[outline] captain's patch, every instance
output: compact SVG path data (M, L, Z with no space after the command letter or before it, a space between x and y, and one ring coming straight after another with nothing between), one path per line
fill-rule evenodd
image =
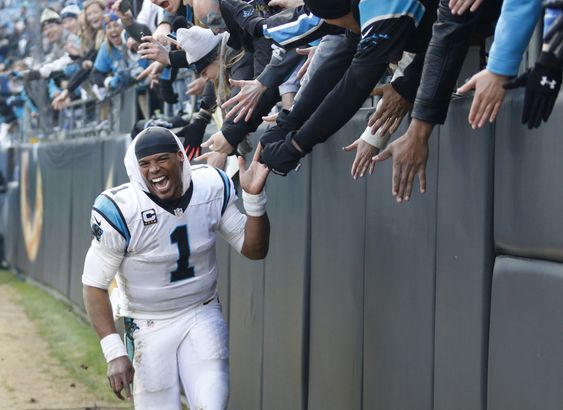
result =
M141 214L144 225L150 225L154 224L158 222L156 213L154 209L147 209L149 210L142 211Z

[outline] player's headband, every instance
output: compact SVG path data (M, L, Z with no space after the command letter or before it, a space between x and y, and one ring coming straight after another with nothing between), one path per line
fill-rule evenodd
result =
M160 153L175 153L180 150L180 149L172 132L165 128L161 127L149 127L136 136L135 155L138 160L148 156Z

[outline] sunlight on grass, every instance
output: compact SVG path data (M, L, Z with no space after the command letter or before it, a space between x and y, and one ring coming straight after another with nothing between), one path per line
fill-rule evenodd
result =
M91 326L73 312L71 306L50 296L41 290L22 281L10 272L0 270L0 284L8 284L21 295L21 303L28 317L36 324L39 334L48 344L52 355L57 359L73 378L84 385L96 396L97 400L115 404L121 407L127 404L115 398L109 387L105 374L106 370L106 363L100 348L97 336Z

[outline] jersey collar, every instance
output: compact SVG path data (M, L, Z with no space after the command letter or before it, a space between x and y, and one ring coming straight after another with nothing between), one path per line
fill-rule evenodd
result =
M190 202L193 192L193 181L190 181L190 185L187 191L179 198L175 200L166 201L160 200L157 196L145 191L143 191L149 198L159 206L168 212L174 215L179 216L184 213L188 206Z

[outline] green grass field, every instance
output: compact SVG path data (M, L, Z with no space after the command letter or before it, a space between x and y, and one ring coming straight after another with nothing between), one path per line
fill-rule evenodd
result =
M100 348L97 336L91 326L75 313L70 305L56 299L34 286L22 281L10 272L0 270L0 284L7 284L21 295L21 302L26 314L36 325L40 336L47 342L53 356L67 370L69 375L87 387L98 400L121 407L128 405L114 397L109 387L105 374L106 370L106 363Z

